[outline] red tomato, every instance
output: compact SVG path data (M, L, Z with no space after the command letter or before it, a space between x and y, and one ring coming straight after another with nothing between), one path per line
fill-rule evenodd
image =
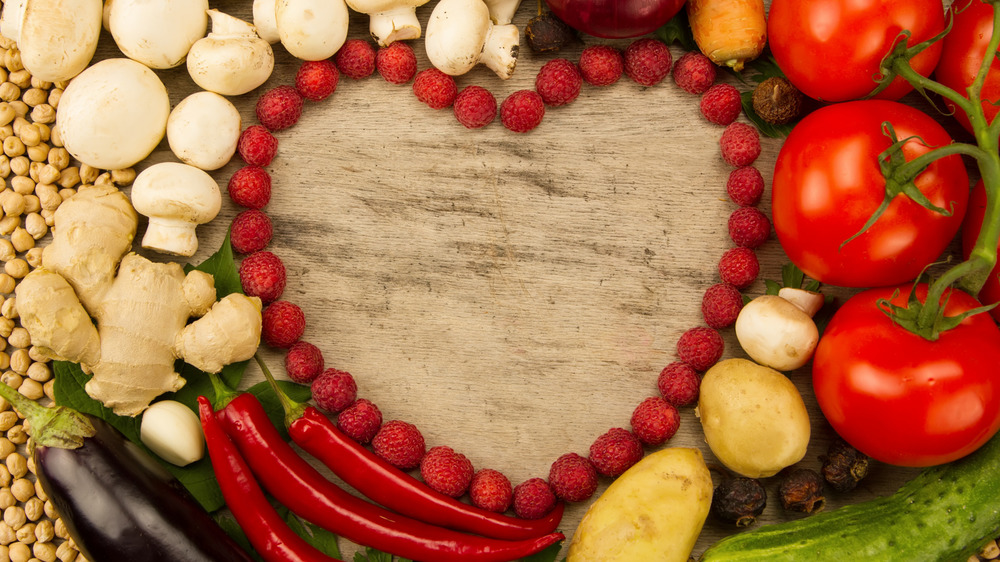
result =
M856 448L879 461L901 466L929 466L948 462L967 455L984 443L1000 428L1000 378L996 374L1000 362L1000 330L988 315L978 314L968 317L958 326L941 334L938 340L932 342L903 329L884 314L876 304L877 300L899 293L891 302L902 306L909 296L910 286L866 290L851 298L836 312L825 330L814 355L813 384L821 410L836 432ZM956 290L948 296L945 313L951 316L981 305L971 296ZM918 286L918 297L922 303L926 298L926 284Z
M791 82L808 96L828 102L845 101L865 97L877 86L871 77L878 74L880 62L896 42L900 32L907 29L912 32L908 44L913 45L933 37L944 29L944 9L940 0L772 0L768 18L769 45L779 66ZM932 72L940 55L940 41L912 59L913 68L926 77ZM884 99L898 99L912 89L906 81L898 78L877 97Z
M967 213L963 228L962 242L964 257L968 258L974 246L982 225L987 203L986 190L981 179L974 188L971 194ZM998 261L978 296L979 300L984 304L991 304L1000 302L1000 261ZM993 308L990 312L995 319L1000 323L1000 305ZM1000 253L1000 243L998 243L998 253Z
M933 147L953 142L942 126L923 112L895 101L870 100L828 105L806 116L790 133L778 154L772 185L772 210L774 230L789 259L812 278L828 284L852 287L872 287L896 284L915 279L926 265L938 259L960 228L968 200L969 178L961 158L955 155L934 161L916 179L917 188L936 206L953 211L948 217L924 208L903 194L896 197L877 221L863 234L840 246L861 229L885 199L885 184L876 156L892 144L881 128L882 121L891 122L899 139L917 136ZM902 147L908 161L931 149L913 139Z
M955 15L952 29L943 40L940 60L935 71L935 77L941 83L967 96L967 89L977 74L984 58L988 44L992 37L993 17L993 7L978 0L958 0L952 6L952 11ZM987 120L991 122L999 108L988 100L1000 101L1000 60L994 58L981 91L982 104ZM962 111L956 109L953 103L946 101L946 105L955 112L955 117L966 130L972 131L967 115Z

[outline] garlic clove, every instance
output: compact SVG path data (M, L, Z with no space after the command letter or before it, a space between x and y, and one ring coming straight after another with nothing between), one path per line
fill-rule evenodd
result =
M140 426L140 438L143 444L164 460L178 466L185 466L204 457L205 445L203 435L198 417L191 409L179 402L171 400L161 400L150 405L143 414Z

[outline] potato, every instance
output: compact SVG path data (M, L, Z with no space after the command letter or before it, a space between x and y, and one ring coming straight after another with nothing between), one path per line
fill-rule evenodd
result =
M696 415L700 418L707 443L720 462L738 474L753 478L761 478L771 476L802 459L810 439L810 424L806 407L795 385L780 372L745 359L735 358L719 362L705 373L702 381Z
M578 526L568 550L568 562L598 561L602 562L654 560L661 562L674 561L687 562L709 512L713 489L710 473L699 449L674 447L664 449L647 456L624 473L591 505Z

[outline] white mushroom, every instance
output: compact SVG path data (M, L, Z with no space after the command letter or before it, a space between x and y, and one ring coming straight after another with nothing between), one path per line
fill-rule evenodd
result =
M252 9L253 19L253 24L259 36L270 44L274 44L280 41L277 27L276 18L276 0L254 0Z
M752 300L742 308L735 324L735 330L738 340L746 353L756 362L780 371L788 371L800 368L812 357L819 339L818 330L810 314L786 298L775 295L763 295ZM814 313L822 306L823 298L821 294L798 289L790 290L781 289L788 295L800 302ZM819 305L814 305L818 299Z
M154 72L144 65L127 58L115 58L99 62L86 69L70 82L59 101L56 117L58 132L67 151L82 163L101 169L117 170L130 167L147 157L164 137L170 104L166 88Z
M313 61L324 60L334 55L346 40L350 13L344 0L277 0L275 16L280 41L288 52L299 59Z
M214 220L221 208L221 191L215 180L203 170L183 163L163 162L149 167L139 173L132 186L131 195L132 203L137 212L149 218L147 229L142 241L143 248L180 256L192 256L197 250L196 226Z
M244 94L263 84L270 76L274 66L274 55L269 43L258 36L252 24L210 8L207 12L211 20L212 31L192 45L187 58L187 69L194 82L203 89L229 96Z
M488 7L492 21L498 25L510 24L522 0L484 0Z
M96 50L101 30L103 6L101 0L7 0L0 18L0 33L18 44L22 65L36 78L53 82L68 81L84 70L92 59Z
M425 45L428 58L433 65L443 72L452 76L464 74L481 62L503 79L510 78L515 68L519 44L519 29L513 25L493 25L488 8L482 0L440 0L433 10L427 23Z
M108 26L114 40L121 51L128 57L155 69L173 68L183 63L191 46L206 34L208 23L207 11L209 7L208 0L113 0L108 16Z
M201 91L190 95L177 104L168 117L166 135L171 151L183 162L205 170L216 170L225 165L235 153L241 129L241 116L235 106L226 98L213 92Z
M348 7L356 11L370 16L369 28L371 36L379 46L387 46L396 41L416 39L421 36L421 25L415 14L416 8L425 4L429 0L347 0Z

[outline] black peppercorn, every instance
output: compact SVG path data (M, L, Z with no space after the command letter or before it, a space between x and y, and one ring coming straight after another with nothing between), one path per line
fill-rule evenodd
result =
M735 523L739 527L745 527L754 523L766 506L766 491L759 480L745 477L734 477L726 479L715 488L712 499L711 508L716 517L725 522Z
M783 508L790 511L802 512L810 514L821 510L825 504L825 498L823 494L824 479L817 471L806 468L798 468L789 472L780 483L778 491Z
M577 36L575 30L551 13L544 13L533 17L528 23L525 29L525 35L527 43L534 53L555 51L576 39Z
M836 492L846 492L854 489L860 480L868 474L870 458L841 439L837 439L830 444L826 455L820 458L823 463L821 471L824 478Z

